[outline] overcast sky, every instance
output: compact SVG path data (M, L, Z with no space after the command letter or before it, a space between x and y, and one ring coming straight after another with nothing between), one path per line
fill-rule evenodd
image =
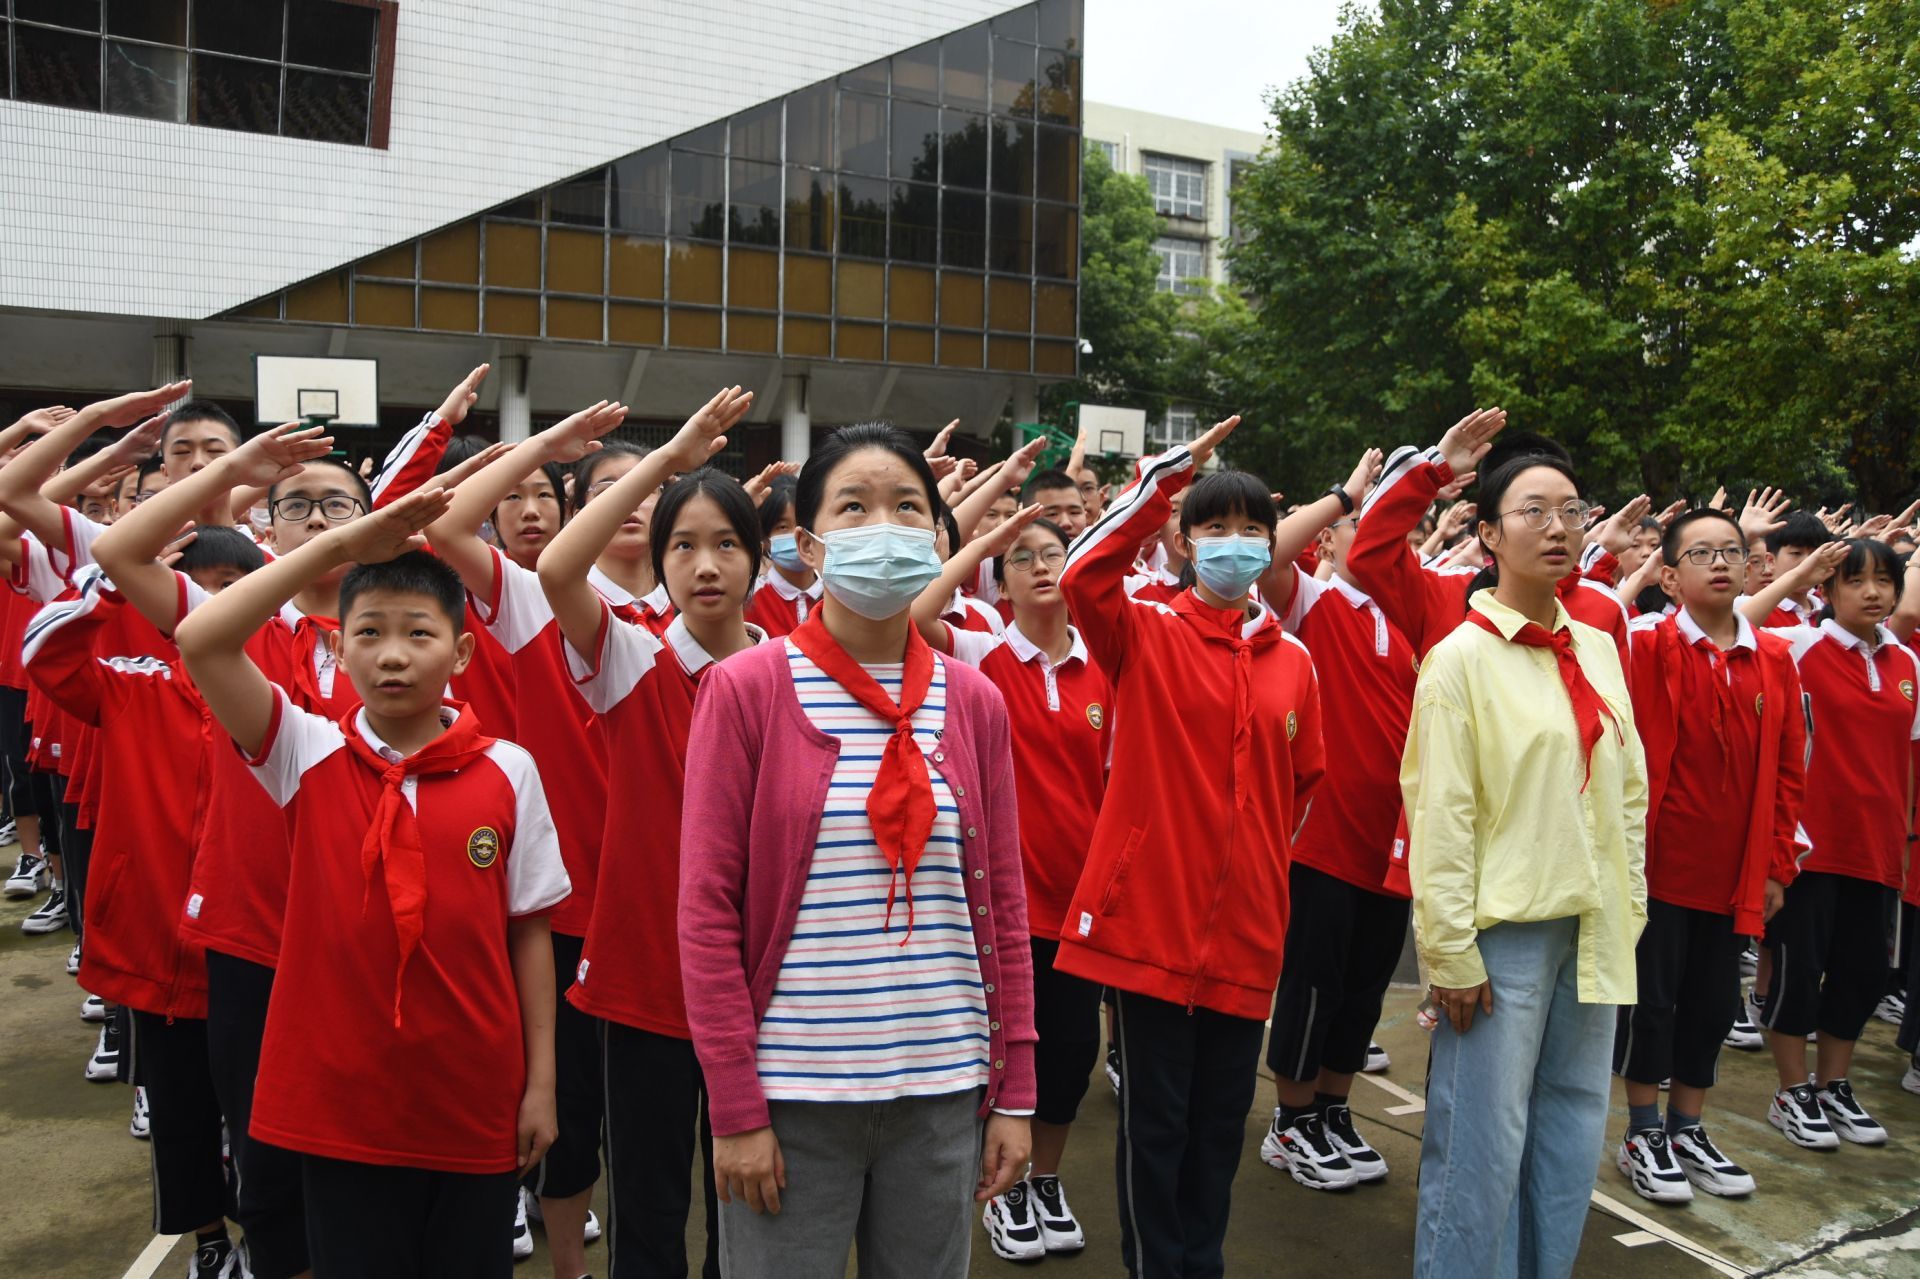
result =
M1086 47L1085 92L1090 100L1261 132L1266 130L1265 92L1306 74L1308 52L1329 42L1338 27L1339 0L1085 0Z

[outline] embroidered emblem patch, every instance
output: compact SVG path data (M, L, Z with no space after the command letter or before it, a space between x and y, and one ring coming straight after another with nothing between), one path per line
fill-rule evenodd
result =
M1102 706L1097 703L1089 703L1086 708L1085 713L1088 721L1095 730L1103 729L1104 715Z
M470 834L467 846L467 852L471 862L478 868L485 869L494 864L498 857L500 845L498 832L490 826L482 826Z
M1297 733L1297 712L1290 711L1287 716L1286 723L1286 736L1289 741L1293 741Z
M1760 715L1764 714L1764 693L1756 694L1755 703L1756 714Z
M1903 696L1911 702L1915 700L1915 683L1911 680L1901 680L1899 686L1900 690Z

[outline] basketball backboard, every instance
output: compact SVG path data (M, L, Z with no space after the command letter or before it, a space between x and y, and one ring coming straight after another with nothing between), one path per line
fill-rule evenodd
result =
M256 422L262 426L291 421L318 421L332 426L371 427L379 424L378 362L370 358L255 356L256 381Z
M1087 453L1136 458L1143 454L1146 435L1146 415L1144 410L1084 404L1079 405L1078 427L1087 440Z

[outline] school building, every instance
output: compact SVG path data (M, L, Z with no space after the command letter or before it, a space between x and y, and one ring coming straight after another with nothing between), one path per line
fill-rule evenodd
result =
M677 422L724 381L758 393L742 462L804 457L813 431L879 416L925 431L956 417L980 435L1004 417L1032 421L1038 388L1077 369L1082 0L934 0L853 6L828 0L572 0L0 0L0 415L192 376L196 390L252 422L256 355L338 356L378 360L380 424L342 443L374 449L412 423L475 363L494 364L471 428L513 440L603 396L634 404L639 435Z

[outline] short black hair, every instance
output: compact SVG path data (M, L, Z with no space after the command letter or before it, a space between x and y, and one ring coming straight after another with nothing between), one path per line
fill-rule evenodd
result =
M1054 522L1043 517L1037 517L1028 525L1028 529L1037 529L1050 533L1059 540L1063 548L1070 548L1071 539L1064 529ZM1005 582L1005 555L995 557L993 564L994 578L996 582Z
M1904 574L1901 556L1885 543L1875 538L1847 538L1848 553L1834 571L1829 585L1837 585L1842 579L1862 574L1872 565L1877 565L1893 582L1894 603L1898 603L1904 590ZM1833 591L1829 589L1825 593L1826 601L1816 620L1825 620L1834 616Z
M1482 477L1487 477L1508 463L1517 459L1543 456L1557 460L1565 466L1565 472L1578 490L1579 484L1572 457L1565 447L1547 436L1532 432L1505 431L1495 438L1487 453L1475 467Z
M1797 511L1788 515L1779 528L1765 535L1768 551L1775 553L1785 547L1812 550L1835 540L1835 536L1817 516L1809 512Z
M602 440L602 447L574 463L572 473L572 509L577 513L588 499L587 492L599 467L616 457L629 456L637 459L645 457L649 450L630 441L619 439Z
M218 525L208 525L198 528L192 541L183 550L174 567L180 572L191 573L196 570L223 568L233 568L248 574L264 566L264 555L252 539L235 529Z
M236 448L244 442L244 434L235 419L215 402L204 399L190 399L176 406L170 411L167 424L163 432L163 447L175 426L196 422L213 422L225 428L230 435Z
M1664 532L1661 543L1662 556L1667 565L1676 566L1684 532L1695 524L1708 520L1722 520L1732 527L1744 548L1745 535L1737 519L1729 512L1709 507L1693 508L1674 519Z
M1053 468L1037 472L1028 480L1025 491L1029 497L1036 492L1071 488L1078 492L1078 483L1062 469Z
M322 466L334 468L347 477L351 490L362 503L363 513L369 513L374 508L368 481L342 458L326 457L305 463L304 468ZM267 498L270 507L277 497L281 486L297 476L277 481L269 487Z
M922 483L930 510L936 518L944 508L937 481L923 452L911 437L891 423L877 421L846 426L833 431L811 455L803 466L795 489L795 517L800 526L811 529L824 500L827 480L837 466L853 454L869 449L877 449L891 453L906 465Z
M938 513L936 519L936 532L943 529L947 534L949 558L962 548L959 526L951 508L943 508Z
M774 529L795 505L796 482L791 476L780 476L771 483L765 496L758 509L759 524L763 540L770 540L774 533Z
M164 459L159 453L142 460L135 468L136 492L138 492L138 482L153 474L162 473L164 466Z
M1224 469L1203 476L1188 489L1180 513L1180 532L1188 535L1193 526L1227 516L1238 515L1264 525L1271 531L1278 524L1278 513L1269 488L1261 479L1243 471Z
M471 434L453 436L448 442L433 470L434 475L443 474L467 461L490 446L492 442L479 435Z
M408 551L388 561L355 565L340 582L339 617L344 625L358 596L370 591L382 591L431 597L451 622L456 636L464 630L465 589L457 573L443 560L425 551Z
M665 486L653 510L649 534L649 549L655 580L663 586L666 582L664 561L675 521L686 504L697 497L705 496L714 502L739 539L749 558L749 583L758 581L762 557L759 516L750 497L737 479L711 466L703 466L682 475Z

